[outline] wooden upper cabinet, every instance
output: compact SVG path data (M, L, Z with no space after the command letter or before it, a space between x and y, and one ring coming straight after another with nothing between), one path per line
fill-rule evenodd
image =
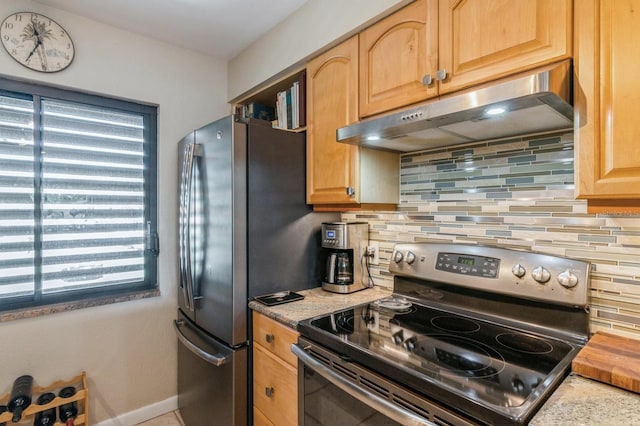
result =
M360 37L360 116L364 117L428 99L437 95L437 87L435 83L435 72L437 65L437 0L418 0L361 32ZM433 82L426 85L429 74L432 75Z
M308 204L329 203L358 203L357 199L347 195L347 188L357 185L359 147L336 142L336 129L358 120L357 94L358 90L358 37L355 36L309 62L307 68L307 198Z
M439 0L439 30L438 69L440 74L446 71L446 76L439 84L440 94L454 91L571 57L572 53L572 0Z
M640 0L629 0L622 2L606 0L580 0L575 3L575 102L576 197L590 199L589 208L591 212L606 211L611 212L640 211L640 123L636 115L640 99L640 58L638 54L638 41L640 37Z
M341 211L370 209L396 210L399 196L399 158L396 153L372 150L337 142L336 137L337 129L358 120L358 36L354 36L311 61L307 68L307 202L314 205L315 210Z
M569 58L572 54L572 0L417 0L366 29L360 33L360 117L365 117L428 100L438 96Z

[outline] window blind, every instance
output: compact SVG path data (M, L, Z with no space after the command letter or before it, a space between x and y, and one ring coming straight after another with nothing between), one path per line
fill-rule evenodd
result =
M0 306L39 305L91 295L155 286L155 248L151 236L155 235L155 160L155 151L148 146L156 141L150 139L148 114L104 106L38 96L28 99L6 95L0 97L0 254Z

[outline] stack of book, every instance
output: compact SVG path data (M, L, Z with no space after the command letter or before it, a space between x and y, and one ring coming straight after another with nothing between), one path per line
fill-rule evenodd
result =
M293 82L292 86L283 91L277 93L276 106L276 116L277 122L274 127L285 129L297 129L306 125L306 75L303 71L298 77L297 80Z

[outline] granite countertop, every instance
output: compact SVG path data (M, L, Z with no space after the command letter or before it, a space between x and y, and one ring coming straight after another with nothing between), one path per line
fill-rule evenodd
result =
M320 287L295 292L305 296L303 300L272 306L267 306L255 301L249 303L250 308L286 325L295 329L299 321L353 306L373 301L390 295L392 291L378 287L369 288L350 294L339 294L327 292Z
M640 395L623 389L612 386L571 373L550 397L530 422L530 426L567 425L595 426L608 425L640 425Z
M528 425L533 426L568 425L593 426L608 425L640 425L640 395L571 373L548 399ZM290 327L295 329L300 321L313 317L368 302L390 295L390 290L376 287L345 295L326 292L320 288L298 291L305 299L298 301L269 307L253 300L249 304L250 308Z

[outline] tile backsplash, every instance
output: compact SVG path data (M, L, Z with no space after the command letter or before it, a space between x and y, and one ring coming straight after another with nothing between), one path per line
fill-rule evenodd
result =
M591 274L590 293L591 332L601 330L640 339L640 215L617 215L587 214L586 201L574 199L573 134L564 133L480 143L464 146L401 154L400 203L397 211L345 213L341 217L347 221L367 221L370 225L370 240L380 243L380 264L372 267L371 272L376 285L392 288L393 282L387 270L394 243L429 241L492 245L528 250L590 261L596 268Z

